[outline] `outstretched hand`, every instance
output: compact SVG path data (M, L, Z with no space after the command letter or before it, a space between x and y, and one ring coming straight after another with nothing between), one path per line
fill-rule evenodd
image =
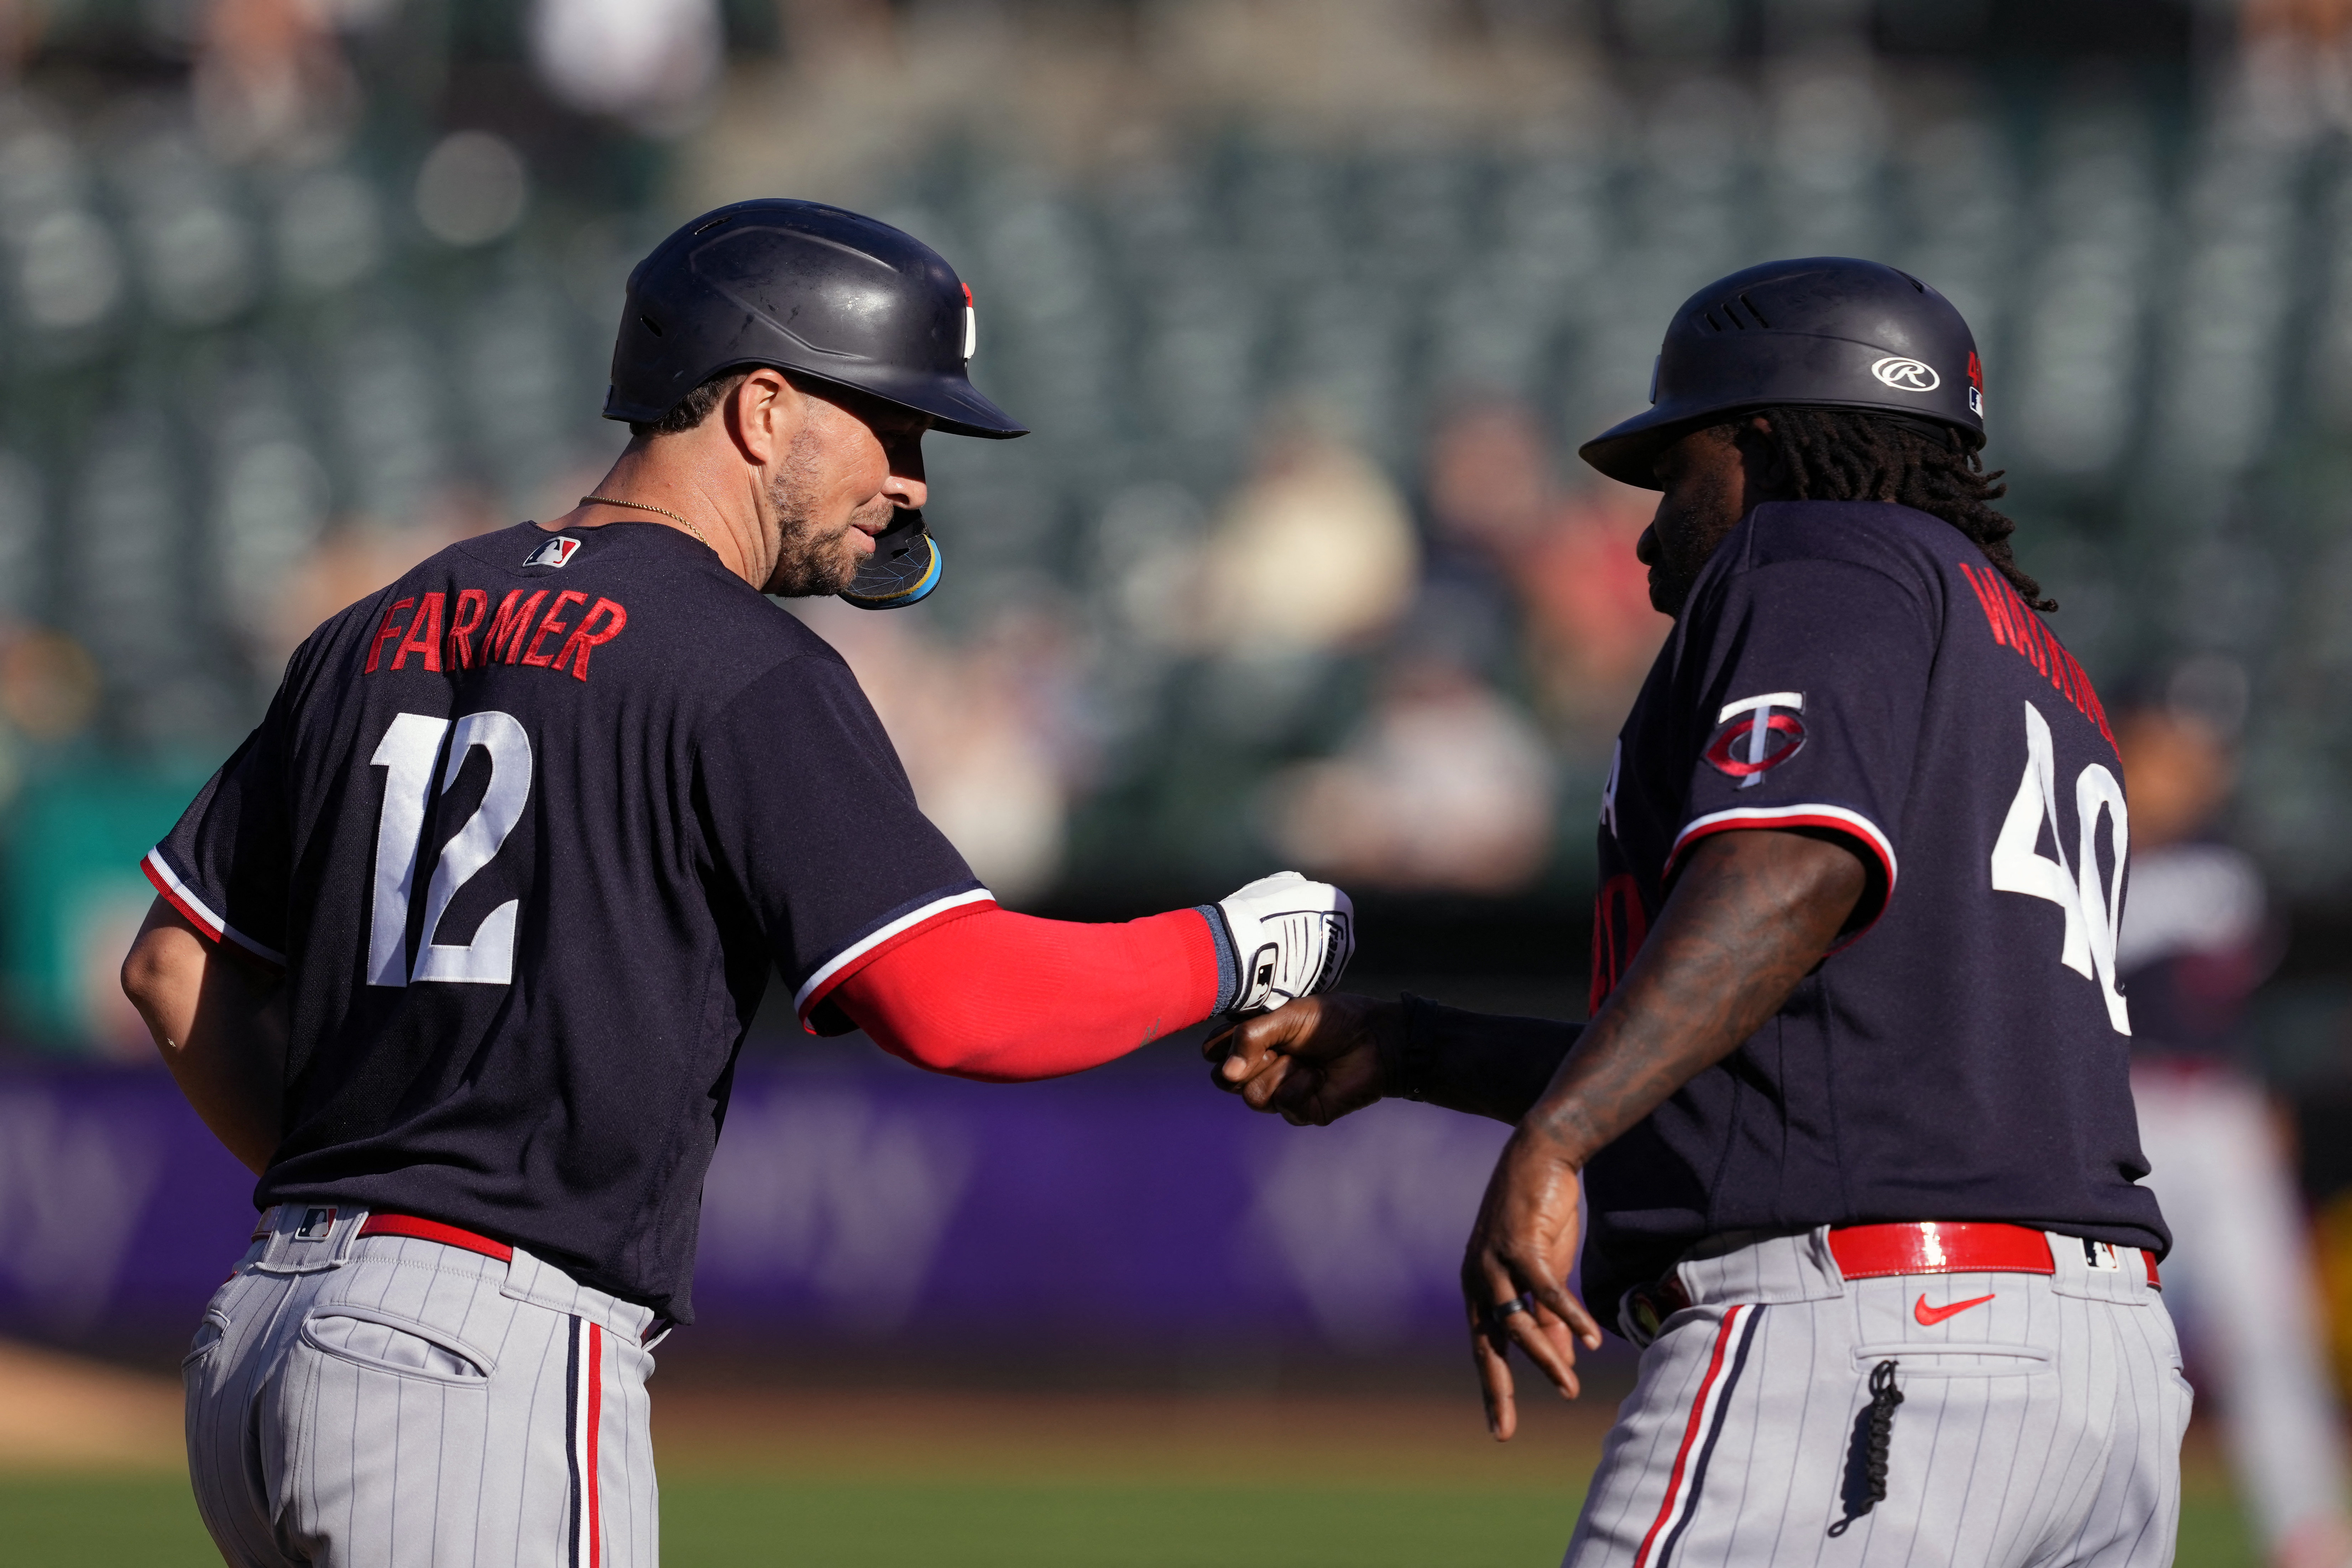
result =
M1253 1110L1278 1114L1293 1125L1326 1125L1380 1099L1385 1091L1381 1046L1384 1032L1404 1027L1400 1005L1353 994L1335 993L1300 998L1210 1037L1202 1047L1217 1088L1239 1094Z
M1517 1430L1515 1391L1507 1352L1515 1343L1568 1399L1581 1392L1575 1368L1576 1346L1597 1351L1602 1340L1599 1323L1565 1285L1580 1242L1580 1172L1541 1131L1523 1127L1507 1143L1485 1194L1462 1266L1462 1281L1488 1427L1497 1441L1508 1441Z

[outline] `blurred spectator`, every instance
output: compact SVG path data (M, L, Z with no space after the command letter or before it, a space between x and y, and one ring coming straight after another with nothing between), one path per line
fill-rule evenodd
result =
M28 738L37 742L59 742L81 734L94 716L100 697L100 675L88 652L70 637L50 629L33 627L0 631L0 716Z
M1647 572L1634 555L1635 543L1655 510L1657 496L1601 479L1559 506L1535 544L1517 558L1515 577L1528 606L1529 654L1544 704L1582 750L1604 753L1672 623L1649 605Z
M943 646L927 624L915 616L861 611L835 600L794 601L792 607L843 654L872 701L908 772L919 805L1002 902L1015 904L1049 888L1061 868L1073 758L1068 745L1074 686L1067 644L1052 620L1034 610L1007 610L964 647Z
M1248 660L1338 651L1362 643L1396 621L1411 599L1418 564L1412 526L1393 485L1360 452L1303 419L1292 419L1272 431L1253 475L1229 503L1209 540L1204 563L1205 631L1213 648Z
M625 118L652 130L673 131L703 102L718 74L722 37L716 0L537 0L530 17L530 46L537 69L555 97L581 110Z
M2214 837L2215 822L2236 781L2232 735L2242 709L2242 678L2201 660L2178 671L2166 688L2118 707L2116 731L2129 794L2131 879L2116 957L2133 1025L2133 1085L2150 1179L2176 1240L2164 1269L2166 1291L2219 1398L2233 1462L2254 1523L2276 1568L2340 1568L2352 1560L2352 1524L2344 1507L2344 1457L2315 1322L2313 1263L2280 1113L2243 1063L2246 1005L2279 952L2262 878L2251 858Z
M1497 620L1508 616L1515 599L1528 660L1543 704L1577 752L1603 752L1669 625L1649 605L1646 574L1633 548L1655 507L1655 496L1607 481L1563 496L1538 422L1525 404L1495 398L1468 404L1439 421L1429 452L1427 487L1434 549L1432 579L1449 591L1490 595Z
M1541 535L1557 503L1556 484L1547 447L1533 411L1517 400L1487 399L1467 404L1439 421L1429 449L1427 484L1433 531L1441 544L1473 551L1504 565L1513 562Z
M1336 757L1294 768L1272 782L1265 801L1271 837L1286 859L1353 885L1495 895L1517 890L1541 874L1549 853L1552 825L1552 764L1541 738L1518 710L1454 662L1420 657L1396 666L1373 710Z
M358 112L357 89L332 28L337 11L361 8L323 0L211 0L204 14L201 47L192 85L194 110L205 142L215 155L234 162L268 155L299 163L316 163L338 147Z

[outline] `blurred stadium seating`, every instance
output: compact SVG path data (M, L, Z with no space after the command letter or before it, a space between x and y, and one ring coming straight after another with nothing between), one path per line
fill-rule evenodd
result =
M1370 893L1467 899L1573 928L1607 742L1663 631L1629 556L1648 503L1581 470L1575 443L1640 405L1663 321L1698 283L1771 254L1864 253L1914 270L1960 303L1984 346L1994 463L2010 469L2022 557L2063 604L2054 625L2102 680L2189 653L2243 706L2252 750L2237 829L2324 936L2352 888L2352 60L2338 6L2117 0L0 0L0 949L11 1037L56 1054L141 1050L104 982L144 893L131 862L258 713L289 649L318 620L452 537L566 508L624 437L597 416L619 282L651 240L699 207L751 194L808 195L875 211L929 238L967 274L979 300L978 381L1037 429L1022 442L930 444L947 588L917 616L807 610L860 668L930 807L995 887L1020 902L1082 910L1205 895L1282 858L1336 874ZM2306 939L2281 1058L2307 1078L2344 1072L2343 960Z

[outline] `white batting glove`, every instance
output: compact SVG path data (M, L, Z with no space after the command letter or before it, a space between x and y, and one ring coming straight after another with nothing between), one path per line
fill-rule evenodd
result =
M1337 984L1355 949L1351 900L1337 886L1309 879L1292 870L1255 880L1214 905L1234 968L1233 997L1223 1010L1237 1016L1270 1012L1297 998L1326 991Z

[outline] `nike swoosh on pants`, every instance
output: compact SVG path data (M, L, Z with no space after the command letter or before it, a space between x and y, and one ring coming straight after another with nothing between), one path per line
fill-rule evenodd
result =
M1934 1308L1928 1307L1923 1291L1916 1300L1914 1312L1915 1320L1923 1326L1932 1327L1970 1308L1994 1300L1993 1293Z

